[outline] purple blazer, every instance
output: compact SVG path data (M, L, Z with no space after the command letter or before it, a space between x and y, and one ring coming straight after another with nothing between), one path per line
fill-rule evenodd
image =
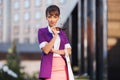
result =
M45 54L42 50L41 64L39 75L39 78L50 78L51 76L52 67L52 63L53 53ZM44 27L46 28L40 28L38 31L38 40L39 44L45 41L49 42L52 38L53 38L52 33L49 32L48 27ZM60 41L61 40L59 49L61 50L65 48L65 44L69 43L69 41L67 37L65 32L62 30L60 30L60 33L58 33L60 37Z

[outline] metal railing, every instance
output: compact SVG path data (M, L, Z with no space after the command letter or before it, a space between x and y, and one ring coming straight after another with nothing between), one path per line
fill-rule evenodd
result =
M89 76L89 79L92 80L107 80L107 0L79 0L78 4L77 4L72 13L69 19L70 20L69 22L71 27L69 27L70 29L68 30L73 32L72 33L70 32L72 35L71 39L73 51L72 49L72 65L74 73L75 72L75 76L77 74L74 70L74 67L78 66L78 75L84 75ZM76 16L77 14L77 18ZM75 37L76 36L78 37Z

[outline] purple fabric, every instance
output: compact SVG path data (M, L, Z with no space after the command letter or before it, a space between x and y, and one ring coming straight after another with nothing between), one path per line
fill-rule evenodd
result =
M41 65L40 69L39 78L50 78L51 74L52 67L52 63L53 53L46 54L43 52L42 51ZM48 27L44 28L40 28L38 31L38 40L39 44L45 41L49 42L53 37L51 33L48 31ZM69 42L66 35L64 31L60 30L59 37L60 35L60 40L61 40L59 49L61 50L64 49L66 43L70 43Z
M47 54L46 56L46 54L42 54L41 63L41 67L39 75L39 78L49 78L51 74L52 66L52 62L53 54L51 53Z

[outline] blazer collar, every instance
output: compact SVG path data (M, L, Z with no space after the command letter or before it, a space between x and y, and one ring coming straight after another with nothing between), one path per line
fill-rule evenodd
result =
M51 29L49 25L48 27L48 31L53 34L53 33Z
M48 30L52 35L53 33L49 25L48 26ZM60 33L60 31L57 32Z

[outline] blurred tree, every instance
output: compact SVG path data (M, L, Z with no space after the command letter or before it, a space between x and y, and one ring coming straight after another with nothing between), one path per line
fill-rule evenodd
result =
M17 74L17 78L11 78L11 80L24 80L23 77L24 73L21 73L20 70L21 69L20 62L20 56L18 52L16 50L16 42L15 40L12 44L12 45L8 51L7 58L7 65L11 70ZM9 80L10 80L10 79L9 78Z
M6 57L6 59L7 63L1 67L0 68L0 80L38 80L37 76L35 76L39 74L37 73L35 73L31 76L30 76L24 72L21 72L21 69L25 68L20 65L21 61L20 55L17 51L16 42L14 41L8 51L8 53Z

